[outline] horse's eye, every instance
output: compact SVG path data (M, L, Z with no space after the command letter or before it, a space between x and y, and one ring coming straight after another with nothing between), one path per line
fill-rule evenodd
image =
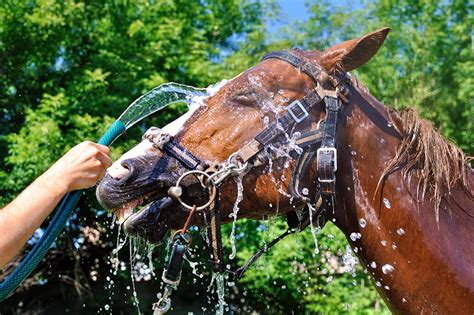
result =
M235 102L245 106L255 106L256 101L255 97L255 93L253 93L249 92L251 93L240 94L233 96L232 99Z

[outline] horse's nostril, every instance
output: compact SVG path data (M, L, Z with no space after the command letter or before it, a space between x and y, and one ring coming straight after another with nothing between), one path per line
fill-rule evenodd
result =
M130 171L131 167L128 161L122 161L120 164L121 167L125 169L124 170L128 173Z
M118 179L120 182L125 183L131 178L134 172L134 168L132 163L131 163L127 160L125 160L121 162L120 165L122 169L121 174L122 176L119 178Z
M117 181L124 182L128 180L133 172L133 168L131 164L127 161L122 161L118 163L116 163L113 165L108 169L108 173L113 179Z

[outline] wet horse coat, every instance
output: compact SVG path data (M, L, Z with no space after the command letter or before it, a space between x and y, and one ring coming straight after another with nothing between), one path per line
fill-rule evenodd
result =
M400 114L390 110L374 98L353 78L349 105L343 107L338 129L338 159L336 207L334 213L327 213L327 219L334 219L336 225L348 236L352 233L360 233L361 237L350 243L373 276L377 289L393 312L410 313L472 313L474 309L474 246L471 235L474 231L474 203L472 192L474 177L461 151L444 139L426 122L408 112ZM198 109L185 123L174 139L201 160L224 161L264 129L265 120L271 120L292 100L301 99L315 84L308 76L282 61L273 59L264 61L230 81L208 100L207 107ZM168 188L172 185L183 171L176 162L148 145L139 155L131 154L114 166L114 171L105 178L97 190L103 204L112 209L118 209L126 203L138 204L155 199L161 200L153 213L153 228L164 232L169 228L181 228L186 213L164 197ZM244 197L239 206L239 217L260 219L275 212L282 214L304 206L303 202L288 198L288 188L293 164L284 157L275 161L271 169L266 165L254 168L243 179ZM349 71L368 61L378 50L387 34L388 29L383 29L335 46L324 52L296 52L308 61L320 64L328 71ZM223 217L228 218L236 197L235 183L228 179L220 189ZM304 130L317 123L325 115L323 106L312 110L310 120L301 124L299 128ZM314 164L302 186L314 193L317 176ZM189 187L187 193L190 198L200 199L200 190ZM202 217L196 217L194 224L203 225ZM435 161L443 161L445 169L437 166Z

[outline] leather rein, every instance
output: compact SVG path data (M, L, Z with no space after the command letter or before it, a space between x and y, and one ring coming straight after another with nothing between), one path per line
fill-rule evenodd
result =
M254 262L274 245L286 236L301 230L309 225L313 226L313 219L324 219L323 212L329 210L334 211L336 174L337 168L337 150L336 135L338 118L343 104L349 101L350 76L346 73L328 74L322 67L299 56L295 50L270 52L260 60L277 59L287 62L307 75L317 84L303 98L292 102L286 108L286 112L272 122L253 139L231 155L225 163L205 163L183 147L160 129L152 127L142 137L151 141L156 148L176 159L187 170L167 193L190 212L183 229L176 231L172 237L172 247L167 266L161 278L166 284L164 293L153 307L156 314L161 314L169 310L171 303L169 296L179 283L185 254L191 241L191 236L187 229L194 212L202 211L207 225L207 236L204 240L210 254L211 269L215 272L228 272L238 280L250 266ZM296 138L295 142L302 150L298 157L291 177L290 192L293 197L306 203L306 206L301 213L291 212L287 214L288 230L255 253L244 266L236 270L230 270L224 266L220 225L219 188L224 180L230 176L243 175L252 168L262 165L265 159L262 152L267 147L278 140L284 134L289 134ZM180 184L188 175L194 175L206 191L209 199L206 203L200 206L186 204L181 198L183 192ZM297 134L294 129L302 122L307 120L312 109L321 103L325 105L326 117L317 123L317 127ZM300 187L304 174L316 159L318 179L315 196L309 196L308 189Z

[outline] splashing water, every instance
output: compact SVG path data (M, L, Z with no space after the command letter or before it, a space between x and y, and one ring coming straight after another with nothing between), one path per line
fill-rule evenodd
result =
M383 202L386 208L390 209L391 208L391 204L389 200L387 198L383 198Z
M225 275L222 273L214 273L213 271L210 284L208 288L211 292L212 293L216 292L218 297L218 304L216 307L215 313L221 315L223 315L225 307L227 304L225 301Z
M347 272L349 272L354 278L356 274L355 275L356 270L355 267L358 263L357 259L353 256L353 253L351 247L348 245L346 245L346 251L342 258L343 258L343 265L347 268Z
M198 268L199 262L194 262L189 259L185 256L185 259L189 264L191 268L192 274L196 276L201 279L205 276L204 275L199 273L198 272Z
M123 242L122 243L120 238L121 234L121 225L118 225L117 240L117 247L114 249L112 251L113 254L118 256L119 251L122 249L127 242L128 238L129 237L125 235L125 238Z
M155 276L154 270L153 259L152 254L153 256L153 251L155 246L153 245L149 245L147 249L148 267L150 271L152 276Z
M143 119L144 118L149 116L174 103L185 103L189 104L193 97L199 96L206 97L207 93L206 89L202 89L175 83L166 83L157 87L143 95L133 102L122 114L119 118L120 121L124 123L127 129Z
M122 225L118 224L117 240L116 245L117 243L116 248L112 250L112 255L111 260L113 268L112 274L116 275L117 274L119 266L121 262L118 256L120 250L124 247L128 240L128 236L126 235L125 234L125 238L122 243L120 236L121 238L121 226Z
M236 181L237 185L237 196L234 204L232 213L230 215L231 218L233 218L232 228L230 238L230 242L232 250L231 254L229 256L230 259L234 259L236 255L235 233L237 217L239 209L239 205L243 198L243 193L244 189L243 184L243 178L244 174L242 173L237 177Z
M382 271L384 274L388 274L393 272L394 271L394 267L393 266L389 264L386 264L382 266Z
M362 237L361 233L355 232L354 232L350 234L350 238L353 242L357 241L357 240L362 238Z
M135 254L132 248L133 248L132 242L129 242L130 265L130 275L132 283L133 294L134 300L134 305L136 306L138 314L141 314L139 305L139 301L138 296L136 290L134 275L134 267L133 263L135 255Z
M319 248L317 238L317 233L319 232L319 228L315 228L314 224L313 223L313 216L316 210L314 208L311 204L312 203L307 203L310 214L309 215L311 232L313 237L313 239L315 246L314 252L316 255L319 254Z

